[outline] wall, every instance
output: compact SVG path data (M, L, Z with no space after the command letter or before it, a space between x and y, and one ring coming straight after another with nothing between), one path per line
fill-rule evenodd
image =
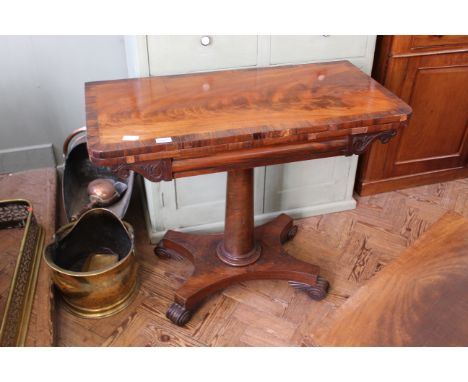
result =
M127 77L127 69L125 49L123 36L0 36L0 153L19 152L13 148L52 143L57 163L62 163L61 146L68 133L85 124L84 83L90 81L115 79ZM0 154L0 171L2 168L2 158ZM36 163L29 163L29 167L35 167Z

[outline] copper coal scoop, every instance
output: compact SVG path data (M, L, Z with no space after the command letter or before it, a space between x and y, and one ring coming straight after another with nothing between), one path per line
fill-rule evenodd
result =
M53 280L69 310L76 315L88 317L102 317L114 314L125 308L131 301L136 292L137 276L137 265L135 259L133 230L130 224L122 221L112 211L102 208L94 208L86 212L76 221L63 226L55 235L53 243L47 246L44 252L44 259L52 271Z
M65 158L65 167L63 176L62 189L64 207L68 221L73 221L77 219L85 212L96 207L105 207L115 213L118 217L122 218L127 210L131 196L134 178L134 173L130 172L128 178L119 178L110 168L94 166L89 159L86 143L86 128L82 128L73 132L65 141L63 150Z

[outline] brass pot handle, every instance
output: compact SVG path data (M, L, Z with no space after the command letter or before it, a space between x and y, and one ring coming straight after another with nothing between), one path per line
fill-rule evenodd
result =
M126 229L131 238L132 242L133 241L135 237L134 232L133 226L126 222L122 221L124 224L124 226Z
M86 126L84 126L73 131L65 140L63 146L63 154L65 158L68 154L68 146L73 137L77 135L79 133L83 131L86 131Z
M53 236L53 241L56 242L63 239L63 237L67 235L70 230L76 223L76 221L74 221L66 224L58 229ZM133 241L135 237L134 233L134 229L133 226L126 222L122 220L120 221L132 240Z
M75 223L76 222L71 222L66 224L61 227L54 233L52 238L54 242L57 242L63 238L73 226Z

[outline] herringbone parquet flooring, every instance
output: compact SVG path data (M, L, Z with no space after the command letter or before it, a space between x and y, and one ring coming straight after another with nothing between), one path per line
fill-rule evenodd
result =
M374 196L358 198L358 206L355 210L319 216L298 220L299 232L293 241L286 246L290 253L301 259L321 266L323 275L331 282L331 290L326 299L320 302L312 301L304 294L289 287L285 281L255 281L243 283L230 287L207 300L185 328L175 327L165 317L165 311L170 304L174 292L191 272L192 266L184 260L160 260L155 257L147 240L140 206L134 203L129 220L135 226L137 255L140 263L140 290L136 299L129 308L112 317L99 320L76 318L64 310L59 302L57 309L57 343L62 346L277 346L315 346L314 333L327 325L327 317L338 309L356 290L413 242L447 211L454 211L468 217L468 178L455 181L387 193Z

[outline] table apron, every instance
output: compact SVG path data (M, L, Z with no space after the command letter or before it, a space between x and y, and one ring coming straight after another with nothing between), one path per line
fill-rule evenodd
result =
M349 156L354 154L358 155L365 151L370 144L377 139L386 144L397 132L397 128L391 128L387 130L351 135L330 140L300 143L278 146L263 146L250 149L232 151L214 154L207 156L182 159L165 159L110 165L118 176L127 177L132 170L140 174L147 179L154 182L167 181L177 178L240 169L244 169L314 159L345 155Z
M270 165L313 159L342 155L346 155L348 151L348 139L344 138L331 141L320 142L304 143L279 147L261 147L249 150L236 151L217 154L206 157L187 159L173 160L172 165L172 171L174 178L178 178L203 174Z

